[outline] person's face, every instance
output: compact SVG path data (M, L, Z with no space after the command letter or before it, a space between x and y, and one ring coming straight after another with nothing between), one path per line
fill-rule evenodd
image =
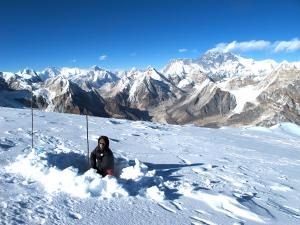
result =
M104 140L102 139L100 139L98 143L99 146L102 151L105 147L106 145L106 144Z

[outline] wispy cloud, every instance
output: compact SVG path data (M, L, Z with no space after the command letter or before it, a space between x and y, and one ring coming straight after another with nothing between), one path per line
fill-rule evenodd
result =
M134 57L138 54L135 52L134 52L130 53L131 58L132 57Z
M108 57L108 56L104 54L105 55L101 55L99 58L100 61L103 61L107 59Z
M238 52L253 51L257 51L266 50L277 53L280 52L291 52L295 51L300 50L300 40L297 38L295 38L289 41L277 41L272 43L272 42L264 40L254 40L242 42L234 41L227 43L219 43L213 48L208 51L212 52L216 51L221 52Z
M71 63L76 63L78 61L75 59L70 60Z
M188 49L184 48L180 48L182 49L178 49L179 54L180 53L184 53L188 51Z
M274 50L272 51L277 52L283 52L281 51L289 52L293 52L299 50L300 50L300 40L298 38L294 38L296 39L293 39L289 41L278 41L274 43Z
M271 42L262 40L250 40L252 41L241 42L233 41L229 43L220 43L216 45L216 47L208 51L232 52L230 51L246 51L261 50L269 48L271 46Z

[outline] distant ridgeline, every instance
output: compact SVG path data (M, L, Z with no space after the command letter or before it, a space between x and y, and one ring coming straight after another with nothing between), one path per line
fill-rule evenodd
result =
M89 69L69 68L47 68L39 73L29 69L16 73L0 72L0 105L7 107L31 107L31 90L33 90L33 106L42 110L91 115L105 117L124 118L134 120L147 120L165 123L180 124L192 123L201 126L217 127L229 125L233 126L250 125L271 126L280 122L292 122L300 125L300 62L290 63L285 61L280 63L270 60L256 61L227 53L208 52L197 60L185 59L172 60L169 64L159 71L151 67L144 70L136 70L111 72L95 66Z

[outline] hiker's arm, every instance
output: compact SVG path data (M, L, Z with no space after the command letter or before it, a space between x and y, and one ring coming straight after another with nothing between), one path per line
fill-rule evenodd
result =
M109 165L106 171L106 174L109 175L113 176L114 170L114 157L112 154L109 161Z
M90 164L91 168L97 169L96 168L96 156L94 152L95 151L93 151L90 156Z
M113 176L113 169L108 169L107 171L106 169L106 174L112 176Z

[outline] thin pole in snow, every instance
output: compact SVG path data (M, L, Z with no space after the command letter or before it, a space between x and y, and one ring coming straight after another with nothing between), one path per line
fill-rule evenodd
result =
M87 134L87 152L88 166L90 165L89 158L89 145L88 130L88 116L86 113L86 120Z
M32 130L31 134L32 138L32 150L33 148L33 90L31 85L31 112L32 126Z

